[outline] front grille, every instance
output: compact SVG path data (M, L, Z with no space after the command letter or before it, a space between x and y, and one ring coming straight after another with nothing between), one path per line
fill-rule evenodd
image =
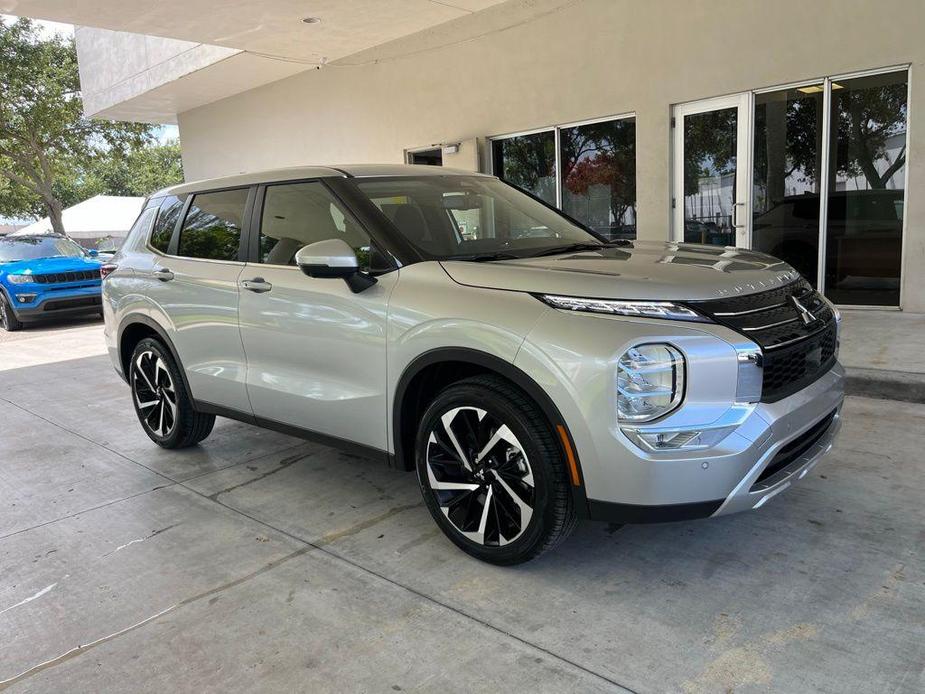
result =
M76 271L57 273L47 273L34 275L33 279L36 283L43 284L50 284L100 279L100 274L99 270L89 270L85 271Z
M835 409L805 432L781 448L758 478L756 484L763 482L782 470L805 454L815 443L819 441L829 428L836 414Z
M762 402L776 402L806 387L827 372L835 362L837 346L837 329L834 314L827 303L805 280L801 279L783 287L750 295L700 302L692 302L693 307L716 321L744 335L758 344L762 350L763 381ZM799 311L798 304L804 308L807 313Z
M87 307L102 306L102 301L100 296L86 297L71 299L64 299L45 302L42 306L44 311L53 311Z

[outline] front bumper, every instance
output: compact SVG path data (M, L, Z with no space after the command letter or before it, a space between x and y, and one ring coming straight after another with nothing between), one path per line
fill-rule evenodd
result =
M811 385L787 398L772 404L760 404L742 426L743 431L730 435L751 443L732 455L717 456L714 460L700 456L692 460L673 459L669 465L699 464L706 475L711 465L742 471L740 479L725 496L666 504L641 505L588 499L589 514L592 519L626 523L646 523L676 521L724 515L759 508L808 474L832 447L842 424L841 412L844 396L844 369L838 364Z
M11 305L17 318L24 322L43 320L63 316L100 312L102 308L101 289L99 284L89 286L44 290L34 285L22 285L11 291Z

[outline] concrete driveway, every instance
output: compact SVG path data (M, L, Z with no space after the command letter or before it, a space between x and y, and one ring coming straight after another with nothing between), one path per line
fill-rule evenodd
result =
M24 332L0 342L0 688L15 691L451 691L920 692L925 689L925 405L849 398L843 434L833 455L798 486L755 513L704 521L619 528L585 522L561 549L523 567L500 569L471 560L443 538L423 508L413 476L310 443L221 419L203 446L181 452L162 451L149 442L136 422L127 388L112 371L103 350L100 324L86 322Z

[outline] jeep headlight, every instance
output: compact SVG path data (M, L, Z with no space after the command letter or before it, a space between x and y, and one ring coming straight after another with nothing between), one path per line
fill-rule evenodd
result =
M685 372L684 359L680 351L668 344L657 343L638 345L630 348L618 359L616 380L618 421L623 422L647 422L658 418L676 409L683 400Z
M33 276L29 274L11 274L7 276L7 278L11 284L24 284L29 283L33 281Z

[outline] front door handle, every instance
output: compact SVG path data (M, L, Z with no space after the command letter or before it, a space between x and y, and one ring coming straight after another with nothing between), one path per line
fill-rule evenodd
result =
M250 280L243 280L240 285L245 289L258 293L262 293L269 292L272 288L272 284L266 281L261 277L257 277Z
M163 282L173 280L175 276L173 272L166 268L157 268L152 271L152 276L157 279Z

